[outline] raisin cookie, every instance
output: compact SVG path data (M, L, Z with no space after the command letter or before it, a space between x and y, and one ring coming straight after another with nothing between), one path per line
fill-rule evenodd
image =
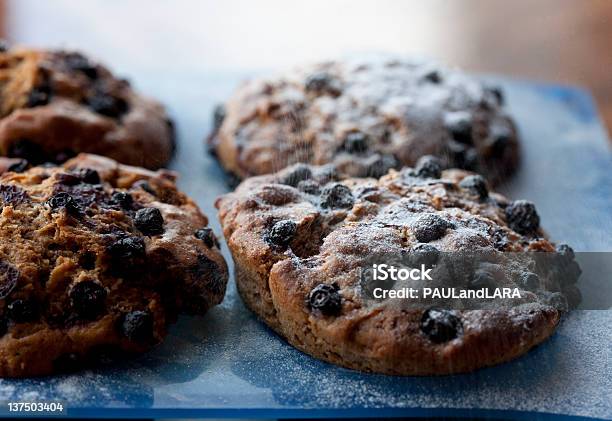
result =
M465 372L513 359L543 341L553 333L563 312L576 305L580 296L575 284L580 272L571 249L566 244L558 248L544 237L536 209L530 201L511 201L489 190L483 177L463 170L442 170L437 158L426 156L419 160L416 167L391 172L381 178L339 178L331 167L297 164L276 174L254 177L245 181L233 192L219 198L216 203L227 243L234 259L238 289L246 305L273 329L302 351L329 362L360 370L401 375L427 375ZM491 253L503 259L511 255L553 255L564 261L563 276L536 272L533 266L499 265L486 262L477 268L467 268L463 278L455 274L451 278L466 282L465 289L499 276L500 284L520 289L521 299L475 301L461 309L436 306L425 302L409 305L398 304L398 300L372 300L364 295L361 271L374 255L419 256L423 253L434 260L440 255L475 251Z
M60 163L82 152L104 155L123 163L153 169L163 167L170 159L174 150L174 128L163 107L157 102L139 95L130 86L128 81L114 77L108 69L77 52L24 49L16 48L0 51L0 155L26 159L35 165L47 162Z
M0 329L0 377L13 377L43 375L104 361L110 357L143 352L161 341L169 324L181 313L202 314L222 300L228 279L227 266L219 250L219 245L204 216L193 201L175 188L174 173L162 170L156 172L122 165L105 157L82 154L60 166L40 166L29 168L24 161L3 163L9 170L0 177Z
M463 73L426 62L379 58L367 60L349 60L317 64L272 78L252 80L242 85L228 102L215 110L213 133L208 137L209 146L227 172L238 179L271 173L298 162L320 165L334 163L339 170L348 175L380 177L390 169L414 165L419 157L430 154L443 158L447 166L467 169L481 173L493 184L500 182L515 169L519 161L519 146L515 125L504 111L504 95L499 87L486 85Z

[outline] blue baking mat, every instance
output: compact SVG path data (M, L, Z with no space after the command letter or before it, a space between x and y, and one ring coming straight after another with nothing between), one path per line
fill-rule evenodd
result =
M199 417L286 418L355 417L445 417L449 416L536 419L612 419L612 310L579 310L568 315L552 338L516 361L464 375L421 378L407 378L359 373L317 361L291 347L255 319L241 303L232 281L223 304L203 318L181 318L162 345L140 358L108 368L55 377L21 380L0 380L0 401L62 401L70 417ZM518 122L523 141L523 164L516 176L500 189L513 197L535 200L545 228L553 239L570 243L579 251L612 251L612 159L605 133L589 95L580 89L497 79L506 89L508 105ZM204 152L202 139L209 128L212 105L228 96L244 73L172 77L151 75L135 81L139 87L165 100L176 117L181 144L173 167L181 172L181 187L196 199L211 219L213 227L220 232L212 199L226 190L219 167ZM598 280L603 285L612 285L609 279ZM593 296L602 292L587 288ZM596 298L585 296L586 303ZM225 244L222 251L229 257Z

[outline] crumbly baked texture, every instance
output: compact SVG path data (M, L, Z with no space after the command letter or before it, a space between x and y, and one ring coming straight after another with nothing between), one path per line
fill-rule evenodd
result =
M161 341L169 324L181 313L202 314L222 300L228 276L226 263L220 253L217 239L207 225L208 221L192 200L175 188L175 173L163 170L156 172L122 165L105 157L82 154L60 166L40 166L28 168L27 162L2 158L0 168L7 171L0 177L0 377L15 377L45 375L143 352Z
M0 155L26 159L35 165L47 162L61 163L81 152L93 153L110 157L122 163L155 169L165 166L172 156L175 147L173 126L164 109L158 102L135 93L127 80L117 78L104 66L77 52L15 48L0 50Z
M238 289L246 305L292 345L320 359L354 369L398 375L432 375L464 372L510 360L526 352L552 334L562 314L581 300L575 283L581 272L568 245L557 247L543 236L537 211L531 202L519 200L513 202L489 190L483 177L461 170L442 170L437 158L425 156L414 167L391 172L381 178L338 178L332 167L297 164L276 174L250 178L216 202L225 237L235 263ZM459 287L470 288L495 277L499 286L519 288L522 297L475 301L468 306L457 309L424 302L411 305L409 300L369 300L365 295L360 270L373 262L371 256L419 256L422 251L437 259L439 255L466 252L490 253L502 260L511 255L530 256L530 252L545 252L563 260L563 275L535 270L533 266L485 263L477 267L465 269L465 278L454 277Z
M227 172L238 179L275 172L291 164L301 162L318 165L334 163L339 171L351 176L381 177L391 168L414 165L419 157L430 154L443 158L446 166L471 170L485 175L491 184L497 184L514 171L519 161L519 145L515 126L504 110L504 96L500 87L487 85L463 73L431 63L389 58L357 59L316 64L273 77L256 79L244 83L226 103L215 110L213 131L208 140L211 149Z

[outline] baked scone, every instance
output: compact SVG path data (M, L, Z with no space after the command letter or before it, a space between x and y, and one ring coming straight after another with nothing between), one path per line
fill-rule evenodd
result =
M26 162L4 159L3 168L11 168L0 177L0 312L0 377L11 377L44 375L99 362L111 356L123 356L143 352L161 341L169 324L181 313L202 314L222 300L228 279L227 266L220 252L217 240L196 204L176 188L174 173L163 170L157 172L121 165L108 158L81 153L61 166L40 166L28 168Z
M504 96L500 87L487 85L466 74L431 63L388 58L326 62L297 69L275 77L255 79L244 83L226 103L215 110L213 131L208 140L211 149L227 172L238 179L275 172L291 164L300 162L319 165L334 163L339 171L348 175L380 177L390 169L414 165L419 157L430 154L442 157L446 166L472 170L486 176L490 183L497 184L516 169L519 159L519 146L515 125L504 109Z
M40 50L14 47L0 49L0 155L26 159L35 165L47 162L60 163L82 152L104 155L126 164L155 169L165 166L172 156L175 147L173 125L161 104L136 93L127 80L116 78L107 68L79 53L70 51Z
M226 240L234 260L238 290L247 306L272 328L298 349L323 360L354 369L397 375L434 375L465 372L513 359L543 341L553 333L562 313L580 302L580 294L575 284L580 272L571 249L566 244L558 248L544 237L539 225L539 217L532 203L520 200L512 202L488 189L483 177L463 170L442 170L436 158L428 156L419 159L416 168L393 170L381 178L338 178L332 167L297 164L276 174L254 177L245 181L233 192L219 198L216 203ZM484 263L474 267L465 266L465 273L451 276L465 290L494 277L501 286L519 288L521 299L475 300L463 308L446 307L425 302L404 306L396 300L371 300L364 292L362 270L373 262L373 256L420 256L423 252L436 260L441 254L489 253L504 261L511 255L527 258L550 255L563 264L563 271L553 264L537 272L533 265Z

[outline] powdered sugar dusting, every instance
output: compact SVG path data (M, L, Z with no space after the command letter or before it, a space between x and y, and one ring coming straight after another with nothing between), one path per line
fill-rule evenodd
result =
M381 408L407 409L412 408L479 408L543 412L605 418L610 418L609 392L612 388L612 378L604 373L612 373L612 359L604 352L612 341L609 325L612 321L612 311L576 311L563 321L557 334L549 341L516 361L466 375L416 378L365 374L333 366L311 358L289 346L244 310L233 287L222 309L215 310L204 320L186 318L180 321L164 344L149 355L107 370L89 371L75 375L32 380L0 380L0 395L3 400L63 400L68 407L156 407L199 408L203 411L216 408L268 408L272 411L287 408L362 409L366 415L370 409Z

